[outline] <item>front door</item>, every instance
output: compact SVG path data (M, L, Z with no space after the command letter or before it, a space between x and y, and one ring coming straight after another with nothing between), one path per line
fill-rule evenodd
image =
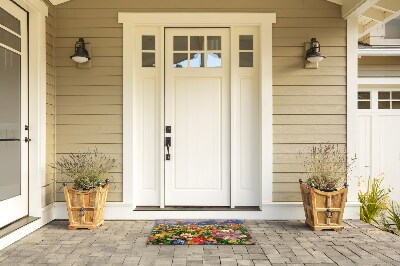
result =
M165 119L166 131L165 135L168 139L165 149L165 206L230 206L230 58L230 31L226 28L167 28L165 32Z
M28 100L27 69L28 65L27 58L27 13L12 2L8 0L0 0L0 228L15 221L28 214L28 145L24 140L28 135L28 131L24 128L28 123Z

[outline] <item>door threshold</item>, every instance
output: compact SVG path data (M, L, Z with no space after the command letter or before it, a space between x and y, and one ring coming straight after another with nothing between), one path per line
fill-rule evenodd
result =
M245 206L232 208L230 207L224 207L194 206L169 206L162 208L155 206L138 206L133 210L136 211L261 211L259 206Z
M38 217L26 216L4 227L0 228L0 239L6 236L23 227L39 219Z

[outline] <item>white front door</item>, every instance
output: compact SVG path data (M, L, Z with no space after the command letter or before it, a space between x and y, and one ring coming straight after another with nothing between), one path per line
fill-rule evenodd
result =
M373 178L380 176L384 177L383 185L387 188L392 187L391 198L400 203L400 106L400 89L373 89L358 92L358 141L358 158L358 172L366 181L370 176Z
M166 131L165 135L170 141L165 149L166 156L165 167L165 206L230 206L230 58L230 31L226 28L166 28L165 33L165 125L172 128Z
M28 144L24 142L24 138L28 136L28 131L24 129L28 122L28 87L27 82L28 74L27 69L28 65L27 58L27 13L9 0L0 0L0 213L0 228L17 220L20 218L28 215Z

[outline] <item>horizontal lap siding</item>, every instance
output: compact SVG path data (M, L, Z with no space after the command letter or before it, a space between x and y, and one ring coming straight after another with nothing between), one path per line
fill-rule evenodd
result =
M183 2L178 0L164 1L157 0L141 1L117 0L74 0L57 6L56 54L57 76L57 150L58 156L68 152L83 150L96 145L100 150L122 159L122 25L117 23L118 12L173 12L191 12L271 12L277 14L277 23L273 25L273 53L274 135L274 168L273 201L297 201L301 199L296 184L300 171L294 153L310 144L326 141L345 143L346 89L346 23L341 18L340 7L324 0L255 0L187 1ZM85 37L86 41L91 43L92 55L92 69L78 69L68 56L73 53L72 48L78 37ZM321 44L323 53L329 57L320 64L319 70L304 69L304 43L313 37L317 37ZM115 185L110 194L110 200L122 201L122 174L120 169L114 174ZM57 178L57 188L64 178ZM58 193L57 199L62 201L62 193Z
M373 56L369 57L364 56L364 57L359 58L359 77L400 77L400 61L398 56L391 56L393 57L385 56L377 57Z
M56 79L55 68L55 30L55 10L51 3L47 2L49 14L46 18L46 76L47 74L46 83L46 148L46 176L44 185L42 188L42 195L45 197L42 201L44 206L54 202L55 198L55 171L49 166L54 164L55 158L55 86Z

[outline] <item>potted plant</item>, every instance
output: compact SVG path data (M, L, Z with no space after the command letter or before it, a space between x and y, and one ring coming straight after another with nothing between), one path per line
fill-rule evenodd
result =
M343 227L341 224L348 191L347 176L353 163L356 158L351 159L349 163L347 160L347 153L344 149L340 149L339 144L324 144L322 143L311 147L308 151L299 153L306 178L305 182L301 179L299 180L306 220L305 223L313 230L333 229L339 232Z
M64 182L64 193L70 224L68 228L71 230L75 230L79 228L96 229L104 223L103 217L104 207L106 201L109 188L109 179L107 179L109 172L115 165L116 160L109 157L98 152L97 147L94 150L82 153L71 153L67 156L61 157L53 167L62 174L63 174L73 183L72 187L68 187Z

